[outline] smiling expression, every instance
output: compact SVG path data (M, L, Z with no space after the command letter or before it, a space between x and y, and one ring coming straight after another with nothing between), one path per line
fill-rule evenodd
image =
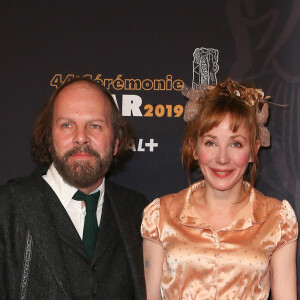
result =
M220 124L204 134L203 136L198 138L197 144L193 152L194 159L198 160L201 171L204 176L206 184L213 189L220 191L227 191L232 189L238 185L242 186L243 177L248 165L248 163L252 161L251 152L251 148L249 140L249 130L244 125L240 126L236 132L233 132L230 127L230 117L227 113Z

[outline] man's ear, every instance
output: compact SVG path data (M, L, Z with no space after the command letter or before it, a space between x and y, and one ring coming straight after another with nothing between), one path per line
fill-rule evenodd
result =
M261 141L260 140L256 140L255 145L255 154L257 154L261 145ZM249 159L249 162L253 162L254 161L254 157L252 155L252 153Z
M117 153L119 148L119 139L116 139L115 141L113 155L114 157Z

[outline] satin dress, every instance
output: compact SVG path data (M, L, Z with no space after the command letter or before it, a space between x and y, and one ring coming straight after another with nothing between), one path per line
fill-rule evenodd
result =
M289 203L285 200L281 201L265 196L254 188L250 191L248 216L242 219L236 218L229 226L216 230L204 219L198 213L192 204L191 197L194 191L202 186L202 182L198 182L183 191L156 199L145 208L141 229L141 233L143 237L161 245L165 251L161 284L162 299L241 299L268 300L270 288L270 259L274 251L297 239L298 233L298 226L295 214Z

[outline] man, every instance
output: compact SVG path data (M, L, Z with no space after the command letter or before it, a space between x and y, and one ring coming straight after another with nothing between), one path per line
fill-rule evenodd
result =
M40 165L47 166L44 174L40 169L27 178L15 179L0 189L0 299L54 299L145 299L141 243L139 231L143 209L148 203L143 195L124 188L105 179L105 175L124 157L133 141L128 125L122 117L112 97L106 90L88 78L77 78L57 88L37 119L32 138L32 149L33 157Z

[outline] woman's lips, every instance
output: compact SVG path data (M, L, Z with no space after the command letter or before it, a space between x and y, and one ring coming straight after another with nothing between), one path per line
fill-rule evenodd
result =
M215 169L211 169L214 175L218 177L223 178L230 176L233 171L234 170L225 170Z

